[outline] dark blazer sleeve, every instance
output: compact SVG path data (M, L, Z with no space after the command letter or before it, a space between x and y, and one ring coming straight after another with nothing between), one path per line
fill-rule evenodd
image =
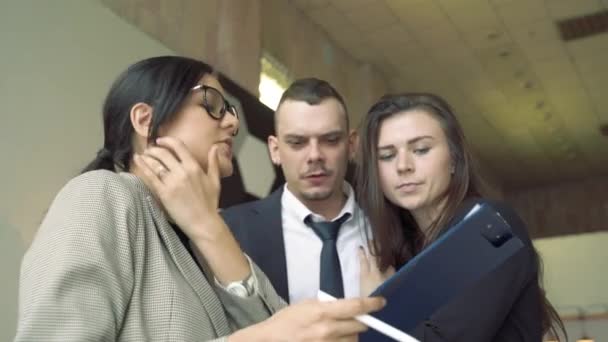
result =
M280 198L282 193L278 189L267 198L257 201L241 204L221 211L221 214L245 253L249 256L266 275L279 295L287 302L289 298L285 252L282 229Z
M511 226L515 235L521 239L525 246L504 264L486 276L478 283L440 309L416 329L414 335L422 341L465 341L469 342L506 341L532 341L537 342L542 340L541 309L541 294L538 284L537 255L533 247L524 223L511 208L501 203L492 202L491 204Z
M251 234L252 230L255 231L256 222L252 217L252 211L250 202L223 210L220 213L229 228L241 246L245 253L251 254L251 247L249 243L249 234ZM249 221L249 225L245 223Z

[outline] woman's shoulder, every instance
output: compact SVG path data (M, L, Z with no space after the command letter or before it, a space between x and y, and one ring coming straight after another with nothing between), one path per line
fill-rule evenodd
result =
M509 225L513 231L513 233L521 239L527 244L531 243L529 235L528 226L514 208L514 207L507 202L503 200L493 199L484 199L479 200L482 202L492 207Z
M503 200L493 199L481 197L470 197L463 200L451 222L452 225L455 222L459 222L464 219L471 210L477 205L486 205L490 207L499 214L502 219L509 225L515 235L521 239L525 244L531 244L527 226L523 220L512 206Z
M73 234L80 237L87 236L94 238L93 236L113 236L120 232L130 235L135 234L141 217L145 193L143 189L145 187L138 178L131 174L124 174L103 170L95 170L78 175L69 181L58 193L49 208L39 228L39 234L44 234L61 231L62 236Z
M51 209L59 210L65 212L73 212L76 210L82 212L87 212L90 214L111 212L115 215L120 213L133 214L139 210L146 195L145 186L136 176L128 173L118 173L106 170L96 170L83 173L73 178L59 191L52 204Z
M105 198L112 197L118 201L123 200L128 203L134 198L144 193L145 186L137 177L129 173L118 173L106 170L96 170L83 173L71 179L63 188L60 193L67 193L77 195L84 195L89 196L91 200L98 198Z

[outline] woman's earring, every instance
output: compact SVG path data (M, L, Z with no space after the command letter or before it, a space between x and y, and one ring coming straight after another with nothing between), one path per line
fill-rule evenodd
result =
M453 174L455 173L455 167L452 165L450 168L450 173Z

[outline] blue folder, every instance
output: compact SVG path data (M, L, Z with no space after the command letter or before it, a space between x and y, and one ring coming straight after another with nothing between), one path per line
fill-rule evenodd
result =
M524 246L521 240L513 234L510 225L487 202L476 205L465 217L419 254L413 258L371 294L371 296L384 296L387 300L387 305L381 310L371 315L407 333L411 334L418 325L428 319L437 310L505 262ZM391 341L391 339L371 329L359 336L359 342L378 342Z

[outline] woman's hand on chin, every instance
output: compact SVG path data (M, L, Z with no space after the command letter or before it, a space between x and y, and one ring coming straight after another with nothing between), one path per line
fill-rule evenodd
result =
M212 146L208 153L208 170L205 172L186 147L182 141L172 137L157 138L157 145L148 147L142 154L135 155L134 160L141 171L139 175L145 183L159 199L170 217L185 233L192 240L214 236L219 232L214 231L213 226L223 230L224 225L215 224L219 217L218 210L219 196L221 188L217 151L217 146Z

